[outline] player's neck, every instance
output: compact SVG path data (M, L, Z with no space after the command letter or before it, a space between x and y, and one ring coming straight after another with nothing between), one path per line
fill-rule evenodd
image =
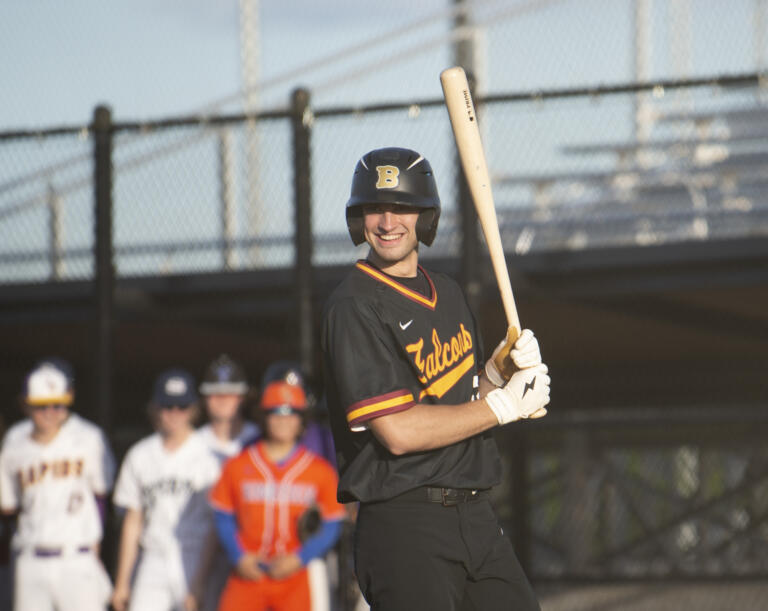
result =
M279 463L288 456L296 445L296 441L277 441L268 439L264 439L264 451L268 458L274 463Z
M236 438L241 432L244 426L244 422L242 418L236 418L229 420L212 420L210 423L212 431L215 437L222 441L229 441Z
M163 447L167 450L172 452L180 447L188 438L192 432L192 428L179 429L181 430L161 434Z
M41 445L46 445L52 442L56 437L61 429L61 426L53 429L47 429L45 430L37 428L33 428L31 435L32 439L37 443Z
M417 276L418 272L418 250L415 249L402 259L395 261L387 261L383 259L372 249L371 249L367 258L370 263L383 272L391 276L405 278L412 278Z

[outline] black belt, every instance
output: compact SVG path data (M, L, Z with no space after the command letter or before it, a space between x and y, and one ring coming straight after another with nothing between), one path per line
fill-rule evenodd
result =
M422 501L441 504L444 506L453 506L463 503L477 500L488 497L488 490L459 488L442 488L425 486L414 489L395 497L395 500Z
M64 548L54 548L36 547L33 551L34 556L39 557L58 557L64 554ZM79 546L75 551L79 553L86 553L90 552L92 548L89 546Z

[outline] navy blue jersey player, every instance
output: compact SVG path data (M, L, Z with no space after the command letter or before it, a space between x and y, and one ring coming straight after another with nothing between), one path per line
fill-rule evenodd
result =
M447 276L426 270L418 264L419 242L430 245L436 234L441 205L429 161L413 150L386 147L366 153L356 165L346 212L352 242L370 244L367 260L359 260L325 305L322 333L325 383L340 472L339 500L361 503L355 533L356 572L361 589L371 607L378 610L429 609L539 609L537 600L489 503L488 491L501 480L501 463L491 431L495 427L525 418L545 416L550 382L534 333L526 329L511 350L511 358L520 369L507 380L492 364L485 368L478 326L458 285Z

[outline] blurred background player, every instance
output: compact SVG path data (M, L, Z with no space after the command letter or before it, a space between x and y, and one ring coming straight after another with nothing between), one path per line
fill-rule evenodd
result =
M336 457L332 434L328 421L324 397L318 401L299 363L291 360L280 360L271 364L262 375L261 388L265 388L274 381L281 380L287 383L300 386L306 395L307 407L304 418L304 428L299 442L308 449L327 460L336 469ZM326 611L329 607L330 589L339 589L340 571L336 550L332 549L325 556L312 559L307 566L312 602L312 611Z
M207 368L200 386L200 393L204 399L207 422L198 429L198 435L223 467L225 461L240 453L247 443L254 441L259 434L259 428L252 422L244 419L243 404L250 388L243 367L225 353L215 358ZM213 611L217 608L219 597L229 575L229 564L224 550L217 542L215 556L212 562L211 572L206 581L201 605L204 611Z
M74 399L74 382L71 367L64 361L51 359L37 364L25 379L23 402L28 418L11 427L4 437L0 454L0 506L4 514L18 516L12 547L15 555L14 608L18 611L57 611L105 609L112 587L98 556L102 537L105 500L113 482L114 459L102 432L96 425L69 411Z
M210 509L207 502L208 489L216 480L220 471L218 461L194 431L193 424L197 414L198 397L193 376L183 369L171 369L162 373L156 380L149 410L156 432L140 441L130 448L121 467L114 495L114 504L125 510L121 532L117 571L112 604L117 611L128 609L139 611L193 608L202 591L207 561L215 543Z
M302 386L277 379L264 387L260 402L262 438L226 464L221 477L211 493L218 534L234 568L223 593L219 609L223 611L246 610L305 611L311 608L311 597L306 565L314 558L323 556L337 541L345 508L336 501L337 476L331 464L298 443L307 413L307 398ZM314 515L315 525L309 524ZM302 530L309 531L302 538Z
M248 442L253 441L259 434L258 426L244 418L242 406L249 389L246 375L241 365L226 354L222 354L212 361L206 371L199 389L205 403L207 422L198 429L199 434L204 442L219 459L221 463L238 454Z

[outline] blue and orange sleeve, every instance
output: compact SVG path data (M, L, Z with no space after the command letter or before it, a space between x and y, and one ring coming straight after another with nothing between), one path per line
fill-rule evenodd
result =
M237 522L234 513L218 510L214 510L214 521L218 537L232 565L237 565L244 552L242 547L239 542L237 535Z

